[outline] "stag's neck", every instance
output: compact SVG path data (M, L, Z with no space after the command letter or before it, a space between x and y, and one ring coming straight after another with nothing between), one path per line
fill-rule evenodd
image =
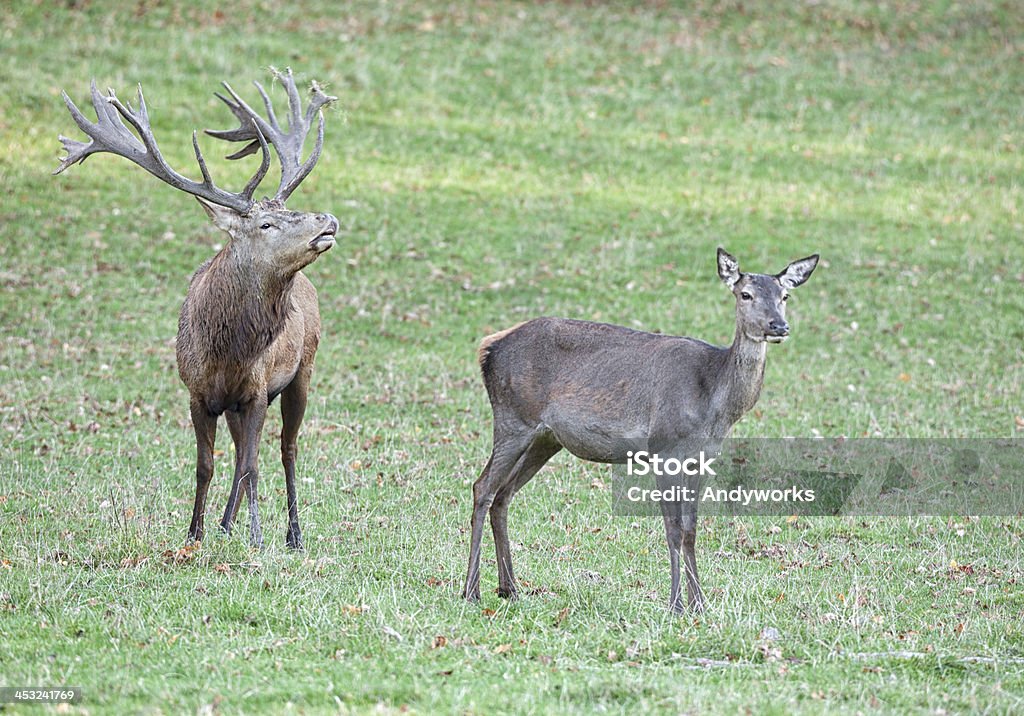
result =
M725 378L723 382L727 391L727 411L732 421L736 421L756 404L763 384L767 349L767 343L760 341L754 341L737 331L732 345L728 348L724 364Z
M284 328L291 306L291 294L295 273L283 274L245 251L229 244L222 252L215 256L204 274L201 285L195 288L193 319L201 319L210 332L195 332L195 338L203 337L207 356L214 362L248 366L258 361Z

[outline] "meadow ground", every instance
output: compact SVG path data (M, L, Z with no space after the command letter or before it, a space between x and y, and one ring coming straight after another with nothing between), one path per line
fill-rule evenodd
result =
M82 686L85 698L72 709L88 713L386 712L723 712L790 713L891 711L1012 713L1024 709L1024 573L1020 518L704 518L697 552L711 606L701 617L667 613L667 563L660 521L612 516L606 469L559 456L523 491L511 509L511 533L525 600L499 601L490 535L485 540L481 604L458 599L467 550L470 487L489 453L490 414L474 358L479 337L532 316L561 315L730 341L733 299L715 276L714 247L724 245L752 270L777 271L793 258L819 251L823 263L790 304L793 339L771 350L761 403L735 427L737 436L1018 437L1024 428L1024 259L1022 193L1024 9L1002 0L875 4L859 1L767 4L699 1L687 6L395 2L303 3L26 2L19 0L0 10L0 176L4 189L0 271L0 685ZM262 450L266 550L251 551L242 536L211 535L198 551L183 550L194 485L194 442L172 348L178 311L191 272L222 242L194 202L119 159L98 156L54 179L60 134L76 135L59 90L85 104L90 77L128 98L141 81L164 152L174 166L193 173L189 131L229 125L212 93L223 78L253 98L249 79L267 80L271 64L323 81L336 96L321 164L290 201L293 208L332 211L342 222L339 244L306 271L319 290L325 331L300 446L300 501L307 551L293 555L284 548L284 499L272 410ZM234 458L222 428L211 505L223 505ZM238 187L253 168L228 166L204 140L218 183Z

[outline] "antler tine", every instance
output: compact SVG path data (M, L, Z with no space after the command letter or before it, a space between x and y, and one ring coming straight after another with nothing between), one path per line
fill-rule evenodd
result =
M252 177L243 190L243 195L251 201L255 190L266 175L269 170L270 164L270 154L268 144L263 134L254 121L252 125L262 152L262 159L261 164L256 174Z
M273 69L276 78L281 81L285 88L288 96L289 112L289 127L293 133L301 126L302 116L302 103L296 86L291 68L288 66L283 74L275 69ZM307 122L303 131L302 138L304 139L310 125Z
M253 82L265 106L266 118L262 117L226 83L222 83L231 98L217 94L240 122L240 127L230 130L205 130L211 136L231 142L249 142L245 147L227 158L236 159L252 154L259 145L257 131L263 134L267 143L273 146L281 163L281 181L274 199L284 202L301 182L312 170L322 153L324 129L324 120L322 108L336 98L323 93L318 84L312 82L310 102L304 115L302 111L302 102L290 67L283 72L272 68L273 76L283 84L288 97L288 132L283 129L277 118L269 95L259 82ZM313 152L306 161L302 162L302 149L313 122L313 117L319 115L317 142Z
M163 158L153 134L141 85L137 89L138 111L122 103L111 88L106 96L101 95L94 80L91 84L91 97L98 121L94 123L86 118L66 93L61 93L75 123L91 139L87 143L59 136L67 155L54 173L58 174L72 164L81 162L93 153L108 152L128 159L174 188L243 213L247 212L253 204L252 194L269 167L269 148L256 129L259 145L263 148L264 158L261 167L239 195L215 187L199 147L197 137L193 132L193 149L203 177L203 182L193 181L176 172ZM133 134L121 119L128 122L138 135Z
M313 152L310 156L286 184L282 178L282 184L278 191L277 198L284 202L312 170L318 161L322 151L323 145L325 125L325 121L322 112L319 117L317 139Z
M90 142L83 142L60 135L58 137L67 153L53 174L59 174L74 163L81 163L89 156L94 153L108 150L101 139L93 136L93 130L105 124L108 131L112 133L110 141L116 140L120 144L134 144L136 151L145 149L125 127L115 112L111 117L109 105L100 93L94 79L91 83L91 98L99 121L95 124L89 121L74 103L66 92L62 91L62 97L76 125L90 138Z
M271 99L263 87L258 81L252 82L260 94L266 111L269 122L273 125L279 125L273 107Z

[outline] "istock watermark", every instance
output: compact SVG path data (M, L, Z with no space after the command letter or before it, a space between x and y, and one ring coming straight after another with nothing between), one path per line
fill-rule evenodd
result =
M716 474L710 465L715 461L715 457L707 457L704 451L700 451L697 457L683 458L672 457L664 458L656 453L641 450L627 452L627 475L634 476L645 476L649 474L656 476L715 476Z
M682 485L673 485L663 488L646 488L635 485L631 485L626 488L625 499L630 502L639 503L643 502L660 503L688 502L734 504L747 507L753 503L811 503L815 501L815 490L793 486L783 489L746 488L741 486L728 489L708 486L701 488Z
M667 504L681 503L703 514L738 515L842 515L947 516L970 515L1017 516L1024 514L1024 439L836 439L725 439L718 453L700 451L688 456L677 450L658 452L644 449L643 441L633 440L628 462L615 468L612 483L614 513L626 515L661 515Z

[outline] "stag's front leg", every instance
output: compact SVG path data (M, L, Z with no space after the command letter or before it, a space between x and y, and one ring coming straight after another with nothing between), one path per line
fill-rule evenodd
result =
M196 489L193 515L189 530L189 542L201 542L204 535L204 522L206 498L214 467L213 455L216 431L217 416L211 416L199 403L193 403L191 407L192 422L195 430L197 450Z

